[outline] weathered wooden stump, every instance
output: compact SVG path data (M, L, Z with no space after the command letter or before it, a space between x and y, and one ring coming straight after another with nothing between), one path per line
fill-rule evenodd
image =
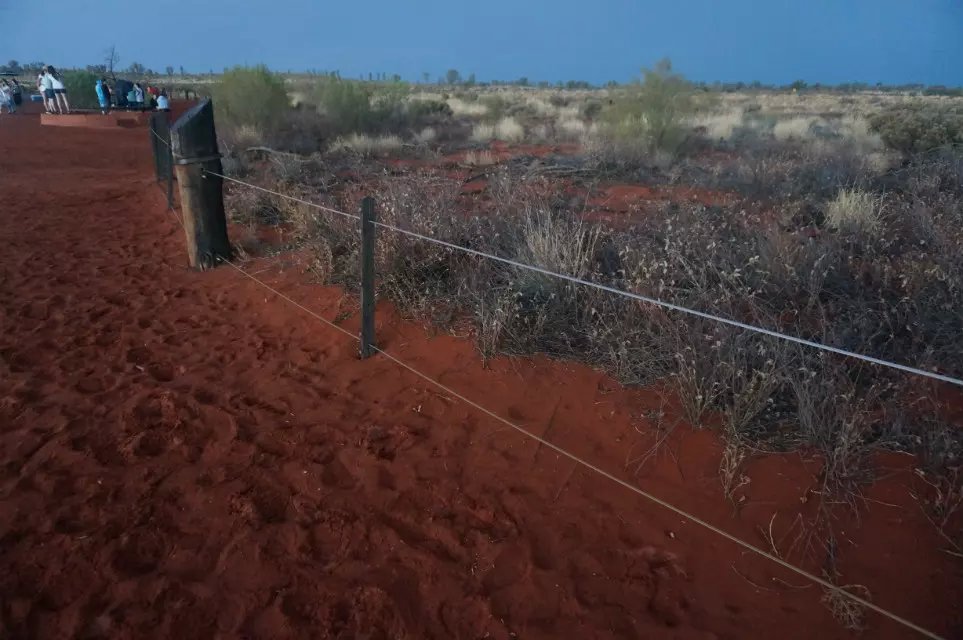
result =
M222 260L230 260L231 248L228 237L223 195L222 165L217 143L212 102L208 99L196 105L180 117L171 129L171 142L187 244L190 267L201 270L213 268Z

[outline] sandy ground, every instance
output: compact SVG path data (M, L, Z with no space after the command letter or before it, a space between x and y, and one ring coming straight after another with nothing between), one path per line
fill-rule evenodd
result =
M40 127L35 115L0 118L0 638L773 638L850 637L820 601L823 590L578 467L436 390L382 357L359 362L354 344L227 267L201 274L186 270L182 232L152 181L147 131L94 131ZM385 348L493 410L762 547L771 525L777 551L819 573L820 560L789 548L800 520L812 515L818 463L795 454L754 460L737 507L723 498L717 472L721 446L710 432L677 428L659 454L637 476L624 471L626 460L652 444L660 401L655 391L625 390L589 368L541 359L498 360L485 367L468 341L432 336L381 306L378 338ZM837 519L842 582L867 586L875 602L947 636L961 637L961 565L949 555L909 492L917 486L908 455L880 459L882 480L866 490L870 506L857 520L842 509ZM264 259L242 265L327 318L349 315L354 304L336 289L314 286L291 260ZM895 624L868 612L866 638L914 637Z

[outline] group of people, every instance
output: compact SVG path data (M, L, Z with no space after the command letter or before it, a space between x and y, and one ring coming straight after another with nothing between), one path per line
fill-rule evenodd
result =
M4 78L0 80L0 114L6 108L10 114L16 113L18 107L22 104L23 94L22 88L17 79L8 80Z
M136 110L145 109L170 110L170 101L165 90L149 85L145 88L138 82L134 83L121 79L115 79L112 88L105 77L96 81L95 89L101 113L108 114L113 107ZM62 114L71 112L66 87L59 73L52 66L46 65L37 76L36 87L47 114ZM0 83L0 114L6 109L11 114L16 112L23 101L23 88L17 79L1 78Z
M137 109L155 109L165 111L169 110L169 100L165 91L154 86L147 86L146 90L139 82L131 83L126 80L115 80L113 91L106 78L101 78L96 82L95 89L102 113L107 114L115 104L118 108Z
M62 79L53 66L47 65L37 77L37 89L43 99L44 106L47 113L52 114L57 114L70 113L70 106L67 97L67 91Z

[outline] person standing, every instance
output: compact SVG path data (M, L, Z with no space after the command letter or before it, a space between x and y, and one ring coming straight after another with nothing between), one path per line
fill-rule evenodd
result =
M0 113L1 115L5 106L11 114L15 113L16 109L13 100L11 87L6 79L0 79Z
M67 92L65 86L60 77L52 66L48 66L48 72L52 79L51 84L54 92L58 110L62 113L70 113L70 109L69 102L67 98Z
M159 94L156 99L156 107L158 111L162 111L167 112L170 110L169 100L167 96L165 91L162 90Z
M110 112L112 104L111 101L111 94L107 79L105 77L97 80L95 87L95 89L98 99L99 105L103 114L106 115Z
M11 89L15 107L19 108L23 101L23 89L18 80L15 77L12 81Z
M59 108L56 98L53 81L54 79L50 72L51 67L47 66L44 70L40 77L39 81L47 112L51 114L58 113L62 113Z
M37 90L41 97L46 113L54 113L51 109L51 104L48 100L47 93L47 84L45 81L45 72L41 71L38 75L37 80ZM52 91L52 85L51 87L51 93Z
M140 83L135 83L134 86L135 101L138 108L144 108L145 98L144 90Z

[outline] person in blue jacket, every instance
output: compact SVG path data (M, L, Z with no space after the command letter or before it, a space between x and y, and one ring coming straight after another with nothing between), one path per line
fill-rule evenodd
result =
M98 79L95 87L99 103L102 113L106 115L110 109L110 93L105 79Z

